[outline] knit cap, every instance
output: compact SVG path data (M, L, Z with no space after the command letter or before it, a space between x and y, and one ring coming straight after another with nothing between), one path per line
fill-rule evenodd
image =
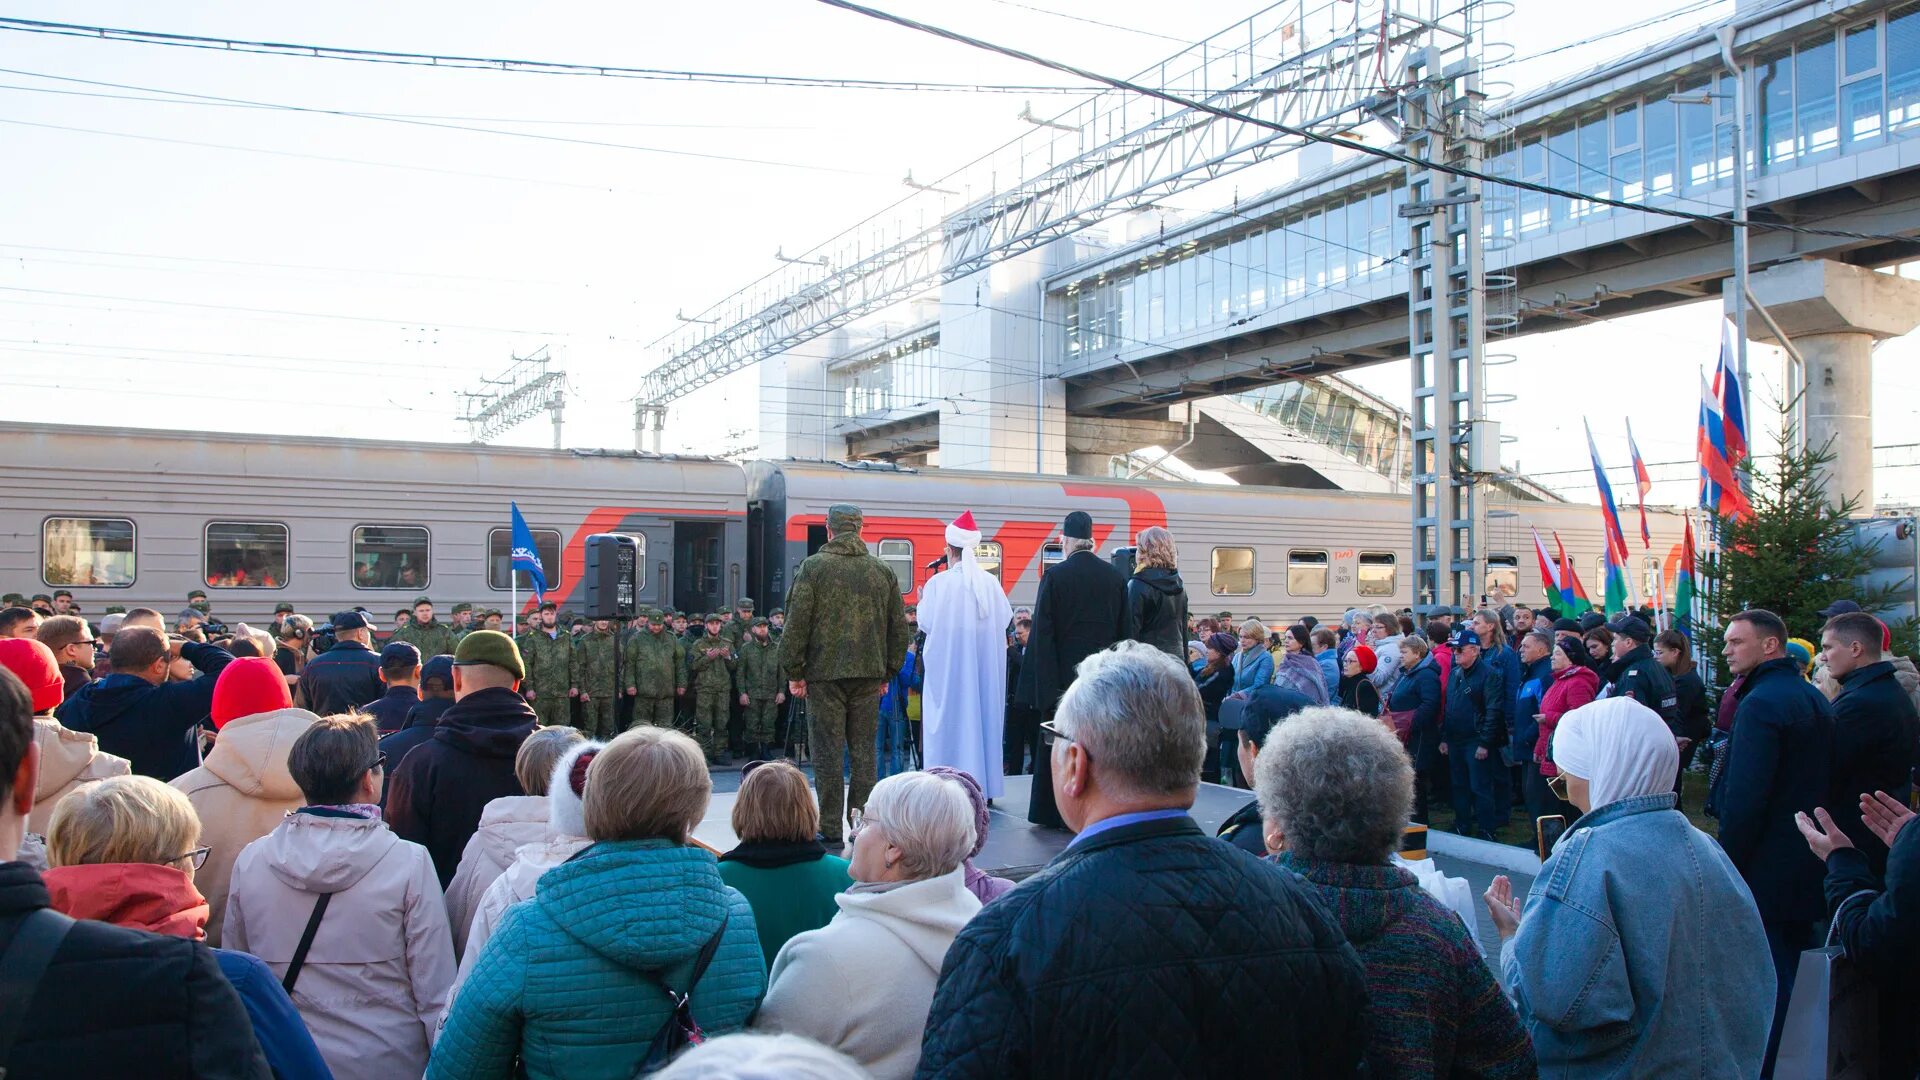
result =
M559 836L586 837L583 799L588 767L593 759L607 745L601 741L588 740L573 744L556 761L548 788L550 833Z
M292 707L292 700L283 674L272 660L261 657L242 657L231 661L220 672L215 683L212 701L211 715L216 731L238 718Z
M63 702L64 684L55 655L48 646L32 638L0 638L0 665L21 680L30 694L32 711L36 714L47 713Z
M1371 674L1377 669L1377 656L1374 650L1368 646L1363 644L1354 646L1352 651L1363 674Z

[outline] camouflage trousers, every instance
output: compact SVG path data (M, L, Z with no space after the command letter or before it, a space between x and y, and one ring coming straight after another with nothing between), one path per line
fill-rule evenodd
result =
M675 713L676 699L672 697L651 698L641 697L633 699L633 726L648 725L671 729L675 727Z
M727 749L730 693L727 688L698 690L696 697L695 728L691 735L700 742L709 758L714 758Z
M590 739L609 740L618 734L615 717L616 705L614 697L609 693L604 695L596 694L589 700L582 703L582 730Z
M862 808L876 780L876 736L882 679L843 679L807 683L812 744L810 748L821 810L822 834L832 843L844 836L843 824L846 806ZM842 754L851 756L851 790L843 790L845 765Z
M531 704L536 714L537 722L543 726L568 726L571 722L569 705L570 699L564 692L539 694Z
M773 741L776 718L779 710L772 697L756 698L750 696L748 704L743 709L744 722L743 737L747 744L769 744Z

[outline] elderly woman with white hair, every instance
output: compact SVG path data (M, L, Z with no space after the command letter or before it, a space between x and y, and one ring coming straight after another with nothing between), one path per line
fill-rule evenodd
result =
M956 934L982 906L966 885L964 863L976 843L975 812L960 780L924 772L907 772L885 778L873 788L852 837L851 872L856 884L835 898L840 911L827 926L793 936L777 955L755 1027L804 1035L848 1055L878 1078L912 1077L919 1060L921 1039L943 961Z
M1603 699L1570 711L1559 722L1552 736L1555 793L1582 811L1577 827L1563 836L1541 868L1523 908L1513 900L1510 881L1500 875L1485 896L1503 944L1502 971L1535 1047L1542 1074L1558 1077L1670 1076L1749 1078L1762 1073L1776 986L1767 942L1751 892L1723 850L1678 812L1672 786L1679 755L1673 735L1657 713L1629 697Z

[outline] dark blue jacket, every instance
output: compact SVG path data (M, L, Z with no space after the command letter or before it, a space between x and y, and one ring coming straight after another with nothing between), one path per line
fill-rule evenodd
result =
M331 1080L332 1074L320 1054L304 1021L279 981L263 961L247 953L213 949L220 971L238 994L252 1024L253 1033L276 1080Z
M1204 834L1191 818L1184 815L1124 824L1078 840L1049 865L980 911L959 933L943 960L915 1076L944 1079L1101 1076L1353 1076L1361 1067L1368 1011L1362 966L1338 926L1297 875Z
M1507 719L1507 727L1512 728L1512 718L1515 714L1525 674L1525 667L1516 650L1506 644L1484 649L1480 664L1491 663L1492 669L1500 674L1504 691L1504 701L1502 716Z
M310 661L301 676L298 687L304 707L322 716L352 711L382 696L384 686L379 677L379 655L360 642L343 640Z
M1442 741L1440 729L1444 703L1443 685L1437 659L1430 654L1393 684L1388 706L1389 712L1411 712L1413 716L1408 731L1408 746L1417 768L1431 768L1439 762L1438 743Z
M1639 645L1600 673L1607 684L1604 697L1630 697L1656 712L1677 736L1682 733L1676 688L1671 675L1653 656L1650 646Z
M1444 729L1448 741L1471 737L1480 746L1495 750L1507 743L1506 716L1508 705L1504 676L1484 653L1471 667L1464 667L1457 656L1447 683Z
M400 763L389 762L390 776L385 813L386 822L399 838L424 845L432 856L443 887L452 879L466 844L477 830L485 805L495 798L525 794L513 772L517 750L536 725L535 713L519 694L502 686L473 691L445 712L433 729L432 738L411 750Z
M167 781L197 767L199 760L195 742L199 726L209 715L217 675L234 657L224 649L210 644L184 642L180 654L202 674L191 681L153 684L136 675L117 673L90 684L58 708L56 716L64 727L95 735L101 751L128 759L132 773Z
M398 768L408 752L415 747L432 739L434 728L440 717L454 704L454 700L450 696L439 698L425 698L408 711L403 728L379 739L379 751L386 756L387 762L382 786L381 805L385 807L387 780Z
M1832 790L1825 808L1867 858L1875 874L1885 871L1887 847L1860 822L1859 799L1862 794L1881 790L1905 802L1916 752L1920 750L1920 714L1898 682L1892 662L1882 661L1856 669L1840 680L1842 690L1832 703L1833 725Z
M1538 724L1534 717L1541 711L1541 705L1553 679L1550 654L1524 668L1520 676L1520 684L1514 699L1514 706L1510 718L1511 735L1510 748L1513 760L1517 763L1532 762L1538 735Z
M1794 824L1794 815L1827 803L1832 779L1833 721L1829 703L1800 673L1794 660L1784 657L1763 662L1750 673L1742 689L1725 765L1715 790L1721 844L1748 883L1763 921L1816 921L1824 918L1823 869Z
M1826 863L1825 891L1830 910L1836 914L1835 939L1881 990L1880 1075L1910 1077L1920 1068L1920 1026L1910 1021L1920 1015L1920 988L1913 979L1913 972L1920 967L1920 824L1909 821L1896 836L1883 878L1871 869L1863 852L1844 848L1833 850ZM1907 1022L1888 1023L1887 1017L1906 1017Z
M417 688L409 686L393 686L387 688L383 695L359 706L360 711L373 717L380 735L384 736L396 733L405 727L411 710L421 702Z

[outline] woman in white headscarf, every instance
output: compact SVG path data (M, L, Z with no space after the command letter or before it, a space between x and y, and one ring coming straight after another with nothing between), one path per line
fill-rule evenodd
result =
M1545 861L1522 908L1505 876L1496 877L1485 899L1503 941L1502 972L1535 1047L1543 1077L1688 1076L1748 1078L1761 1074L1773 1009L1774 975L1766 938L1750 891L1724 852L1680 813L1671 787L1679 756L1673 735L1656 713L1631 698L1605 698L1566 713L1553 734L1556 793L1583 813Z

